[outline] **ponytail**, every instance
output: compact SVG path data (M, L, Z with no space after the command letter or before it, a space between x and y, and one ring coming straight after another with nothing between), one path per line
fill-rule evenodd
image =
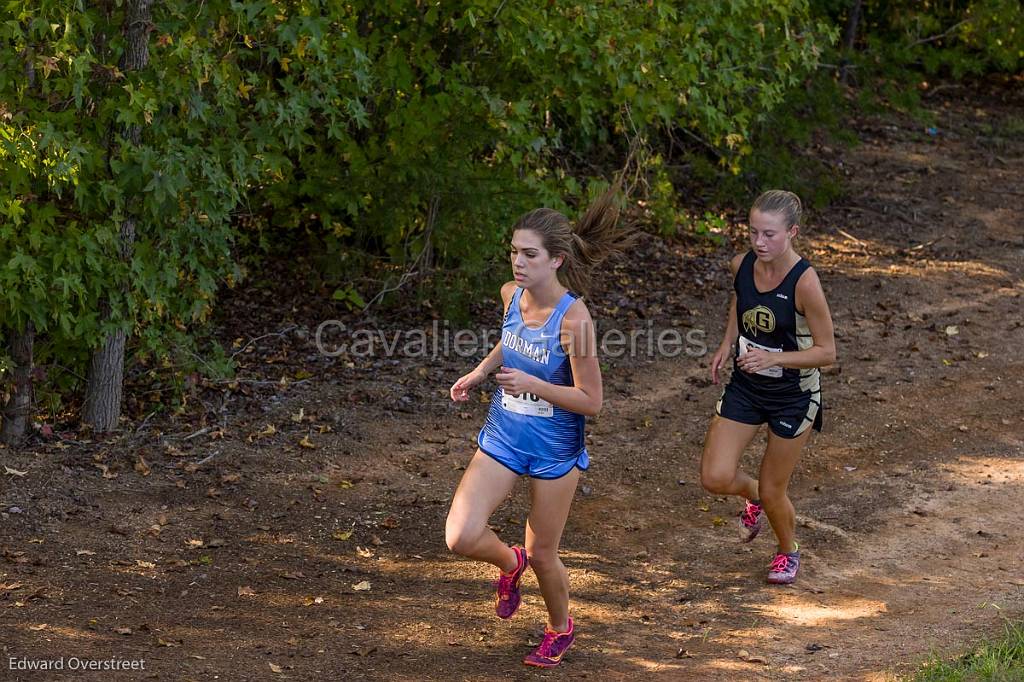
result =
M619 193L621 188L621 180L615 183L587 209L573 227L561 212L543 208L534 210L520 218L512 230L525 229L535 231L540 235L545 248L552 257L563 256L563 262L558 271L558 278L561 283L576 294L585 295L590 291L596 267L610 255L621 252L632 239L629 229L620 223Z
M630 240L627 236L628 229L620 223L621 208L619 202L620 182L616 182L586 210L572 229L571 248L559 270L560 281L571 290L582 295L586 294L591 288L594 273L598 265L611 255L621 252Z

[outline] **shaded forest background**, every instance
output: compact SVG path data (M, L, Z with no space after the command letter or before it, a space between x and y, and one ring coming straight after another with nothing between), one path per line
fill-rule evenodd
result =
M49 0L6 4L0 60L0 377L3 383L3 439L16 444L56 423L113 431L123 417L124 390L155 392L160 397L137 410L175 409L189 384L232 377L235 355L210 334L225 289L248 288L273 306L273 290L286 285L333 301L339 315L364 316L401 306L426 305L434 316L464 316L470 293L499 282L507 228L522 211L542 204L574 213L617 172L625 174L631 218L645 229L677 239L715 239L736 208L766 186L793 188L815 207L843 195L843 168L828 163L828 148L854 142L843 122L858 111L889 108L919 116L922 136L936 133L919 104L937 92L977 78L1021 88L1024 12L1017 1L738 0L727 3L617 0L601 3L388 0L365 2L84 2Z

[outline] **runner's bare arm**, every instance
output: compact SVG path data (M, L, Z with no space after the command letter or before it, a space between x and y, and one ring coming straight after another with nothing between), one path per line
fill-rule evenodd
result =
M737 305L735 291L731 294L726 326L722 342L713 357L711 363L712 382L717 385L720 381L719 372L731 355L734 346L738 337ZM730 262L730 269L734 279L745 255L741 253L733 257Z
M453 400L458 401L468 400L468 391L481 383L491 372L500 367L503 361L501 338L475 369L459 378L450 389L450 395ZM517 285L514 281L509 281L502 286L501 293L503 304L503 320L508 308L513 294Z
M563 318L561 331L563 346L568 352L573 378L573 386L557 386L518 370L501 371L495 377L508 393L517 395L524 392L531 393L568 411L587 416L594 416L599 413L603 400L603 391L597 349L596 333L592 319L584 303L578 300L569 309Z

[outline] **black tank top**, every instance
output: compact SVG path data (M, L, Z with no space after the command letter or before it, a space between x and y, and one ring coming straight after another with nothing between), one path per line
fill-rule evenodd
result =
M734 279L734 288L736 293L738 334L734 355L736 359L751 347L757 347L773 352L792 352L808 349L814 344L805 318L796 310L795 299L796 284L805 271L812 266L803 257L793 266L779 285L768 292L758 292L754 279L754 263L757 255L751 250L744 257ZM733 380L760 391L775 394L793 394L820 390L819 369L799 369L772 367L755 374L745 372L739 368L734 360Z

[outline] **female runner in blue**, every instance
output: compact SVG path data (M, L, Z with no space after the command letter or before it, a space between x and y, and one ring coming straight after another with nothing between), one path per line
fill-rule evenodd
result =
M711 363L712 382L719 384L719 371L735 350L736 355L731 380L722 393L707 435L701 463L701 483L709 493L740 495L747 500L739 520L741 541L750 542L761 530L766 515L779 543L768 571L768 583L787 584L794 582L801 563L795 532L795 511L786 491L799 454L813 430L821 430L820 367L835 363L836 353L831 315L819 278L808 262L793 250L792 240L798 235L802 203L791 191L771 190L756 198L749 215L751 251L734 257L730 265L734 278L734 293L730 305L725 336ZM764 422L769 424L768 440L757 480L738 469L740 457Z
M511 618L520 607L520 583L528 565L533 568L549 615L540 646L523 660L529 666L556 667L574 639L574 622L570 616L568 574L557 552L581 471L588 469L589 458L584 439L585 416L595 416L602 406L602 385L593 320L581 296L588 290L594 268L622 244L615 187L594 203L574 227L562 213L544 208L528 212L514 225L511 242L511 262L514 279L500 288L505 311L501 340L474 370L458 379L450 389L452 400L463 401L495 369L497 385L486 421L478 437L478 447L455 493L446 523L446 544L454 553L498 567L496 611L499 618ZM531 505L526 527L524 546L508 546L486 525L490 516L524 474L530 478Z

